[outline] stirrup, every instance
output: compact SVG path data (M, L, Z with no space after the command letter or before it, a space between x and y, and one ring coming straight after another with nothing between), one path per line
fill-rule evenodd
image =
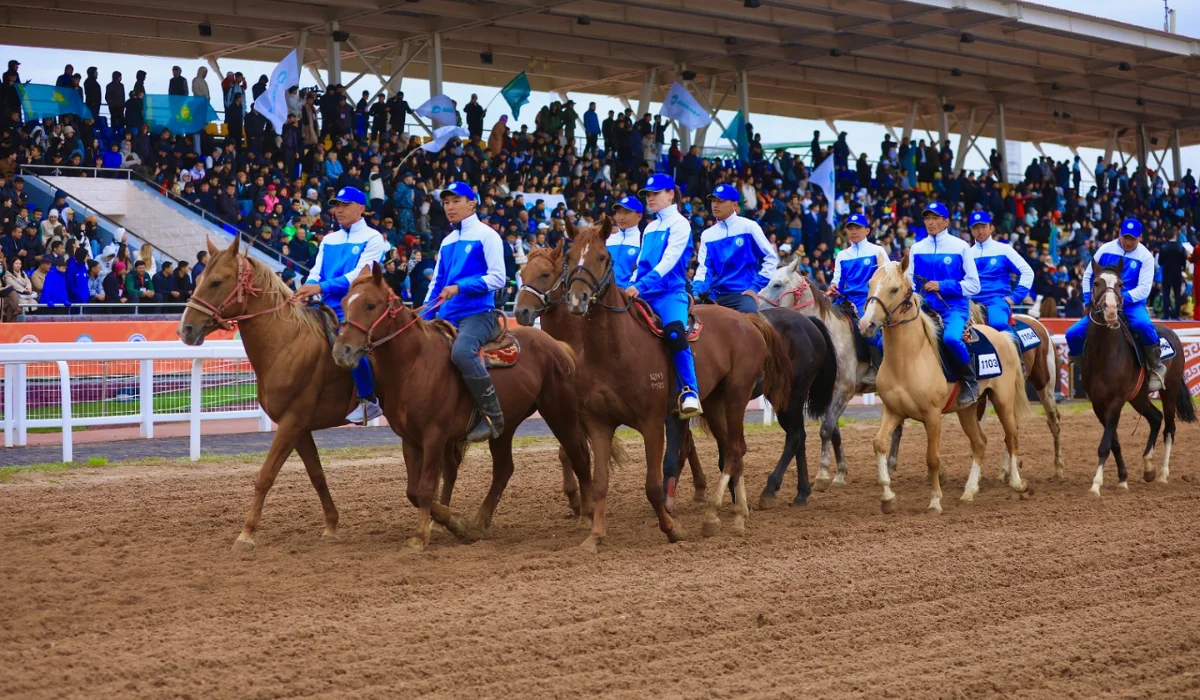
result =
M1149 392L1162 391L1165 386L1165 368L1160 362L1159 366L1154 369L1147 369L1147 378L1146 376L1147 389ZM1157 388L1151 385L1157 383Z
M686 387L679 392L678 401L677 412L680 418L684 420L688 420L703 415L703 411L697 392L690 388Z

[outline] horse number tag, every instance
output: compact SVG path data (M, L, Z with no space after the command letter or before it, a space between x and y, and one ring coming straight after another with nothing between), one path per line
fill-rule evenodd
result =
M1017 334L1021 342L1023 351L1029 350L1040 345L1041 341L1036 332L1032 328L1026 327L1018 329Z
M978 379L985 379L998 376L1002 373L1001 365L997 355L993 353L978 355Z
M1160 360L1164 362L1174 357L1176 353L1168 338L1160 337L1159 340L1159 344L1161 349Z

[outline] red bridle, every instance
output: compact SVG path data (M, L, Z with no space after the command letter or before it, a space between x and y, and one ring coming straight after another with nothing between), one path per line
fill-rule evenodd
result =
M815 303L815 298L810 298L807 302L800 303L801 296L810 286L808 279L803 278L798 286L792 289L783 292L779 296L780 299L789 294L793 294L793 305L787 308L794 310L805 308ZM777 308L782 306L780 303L764 297L754 292L753 296L757 299Z
M243 312L250 299L263 293L264 289L254 286L253 281L254 269L244 256L237 255L238 271L234 287L220 304L214 305L205 300L195 296L188 300L186 307L199 312L208 314L216 325L225 330L230 330L239 322L278 311L294 301L290 296L279 304L268 309L249 314L244 313L226 318L223 314L232 304L243 303Z
M373 355L375 349L403 333L420 320L425 312L436 308L444 303L445 299L438 299L435 303L423 305L417 309L413 310L414 318L402 327L377 340L372 340L372 335L375 329L383 322L392 320L405 308L402 300L389 290L387 308L368 327L346 318L342 323L342 327L348 326L363 332L366 338L363 348L364 354Z

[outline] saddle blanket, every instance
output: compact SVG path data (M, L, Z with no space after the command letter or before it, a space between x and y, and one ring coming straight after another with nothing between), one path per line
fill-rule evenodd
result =
M1014 324L1014 329L1018 340L1020 344L1020 351L1023 353L1033 349L1041 345L1042 341L1034 329L1028 324L1018 320Z
M1160 359L1163 363L1174 357L1176 353L1175 349L1167 337L1159 336L1159 345L1161 349Z
M521 348L517 337L508 332L504 324L500 322L497 326L497 336L481 348L480 355L487 369L504 368L513 366L520 360ZM442 335L452 347L457 335L457 329L451 324L442 319L431 322Z
M639 299L633 302L632 307L637 313L638 318L642 320L653 334L661 338L663 334L663 325L661 319L646 302ZM689 312L687 334L687 339L689 343L695 342L701 334L703 327L702 321Z
M999 355L992 342L974 328L969 326L964 338L972 361L975 365L977 380L982 380L994 378L1001 375L1003 370ZM959 378L954 370L956 363L946 344L942 341L939 345L942 358L944 376L948 382L957 382Z

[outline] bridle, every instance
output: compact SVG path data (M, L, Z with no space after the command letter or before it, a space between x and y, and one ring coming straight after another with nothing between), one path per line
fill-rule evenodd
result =
M587 285L590 291L589 306L598 306L613 312L620 313L627 312L635 302L635 298L630 298L628 303L623 307L604 305L600 300L614 281L614 264L611 260L603 275L598 276L587 267L583 265L577 266L568 276L566 282L568 290L576 281L580 281ZM589 279L584 278L583 273L585 273Z
M910 287L907 293L895 306L890 309L886 306L882 299L877 296L868 296L864 305L864 311L871 301L877 302L884 310L885 316L883 328L889 328L904 324L916 320L920 315L920 311L910 317L896 320L894 316L901 313L905 313L910 309L916 308L916 304L913 300L914 296L913 290Z
M186 302L186 308L208 315L212 323L224 330L232 330L235 325L242 321L276 312L293 303L292 297L288 297L274 307L248 314L244 313L228 317L223 314L233 305L241 303L244 311L250 299L261 295L265 290L253 284L254 268L244 256L237 255L238 270L234 287L219 304L215 305L194 295Z
M1089 319L1094 322L1105 325L1108 328L1116 330L1121 328L1120 313L1123 308L1123 297L1116 287L1108 286L1106 282L1104 291L1098 296L1093 296L1089 305ZM1098 303L1107 297L1110 293L1115 296L1118 315L1116 323L1109 323L1103 319L1104 309L1098 306Z
M785 291L779 294L778 298L782 298L789 294L793 294L793 305L786 307L792 310L796 310L808 307L815 303L815 295L807 301L800 303L801 296L811 285L807 278L802 276L800 284L793 288ZM765 297L757 293L752 293L756 299L776 308L781 308L783 304Z
M347 326L363 332L365 336L363 351L366 355L373 355L376 349L404 332L421 320L424 313L434 309L443 304L446 300L440 298L433 303L424 305L413 311L413 319L398 329L376 340L371 339L374 331L380 324L393 319L405 308L402 300L389 289L386 309L368 327L346 318L339 326L339 333Z
M553 299L550 297L558 289L568 283L568 260L565 251L562 255L563 260L561 272L553 285L543 292L527 283L523 284L518 290L518 296L521 292L532 294L542 305L534 311L534 316L540 316L565 300L565 294Z

